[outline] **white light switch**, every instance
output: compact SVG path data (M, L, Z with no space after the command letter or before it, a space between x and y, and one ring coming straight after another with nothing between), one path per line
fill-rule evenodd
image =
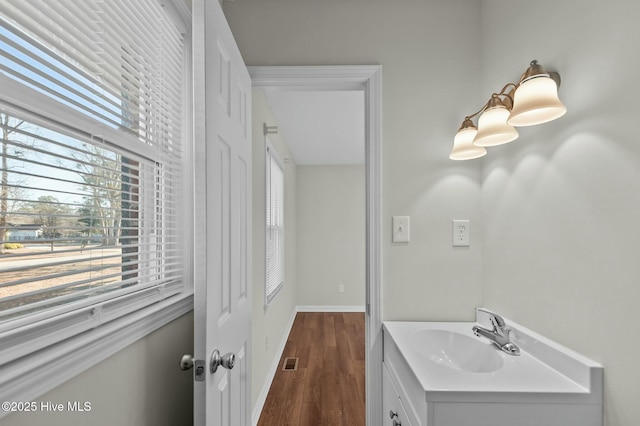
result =
M466 247L470 246L470 220L453 220L452 235L452 245L455 247Z
M410 240L409 216L393 216L392 225L392 241L396 243L408 243Z

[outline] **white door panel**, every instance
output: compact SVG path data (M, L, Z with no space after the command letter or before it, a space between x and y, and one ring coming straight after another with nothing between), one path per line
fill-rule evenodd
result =
M195 308L195 358L206 360L206 376L204 381L195 382L195 422L200 425L215 426L249 426L250 416L250 328L251 310L249 281L251 262L250 253L251 229L250 222L251 200L251 134L250 129L251 81L218 2L214 0L193 0L194 26L194 88L196 156L196 209L203 208L205 213L195 212L196 221L200 218L205 223L196 223ZM217 349L221 355L236 354L231 370L220 366L213 374L210 370L211 355ZM204 255L197 250L206 250Z

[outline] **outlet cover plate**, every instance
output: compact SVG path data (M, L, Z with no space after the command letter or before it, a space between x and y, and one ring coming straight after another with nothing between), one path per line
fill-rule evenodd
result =
M470 247L470 220L453 220L452 233L452 245L455 247Z

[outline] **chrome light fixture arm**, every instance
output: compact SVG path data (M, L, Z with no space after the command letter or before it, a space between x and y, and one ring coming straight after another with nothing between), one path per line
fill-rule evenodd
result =
M492 94L490 99L476 112L472 114L465 117L463 123L474 118L482 113L488 109L496 105L496 103L501 102L506 108L511 109L513 105L513 98L512 93L516 90L517 86L515 83L508 83L502 88L500 92L494 93ZM507 92L507 89L511 87L513 89ZM508 102L505 105L505 99Z

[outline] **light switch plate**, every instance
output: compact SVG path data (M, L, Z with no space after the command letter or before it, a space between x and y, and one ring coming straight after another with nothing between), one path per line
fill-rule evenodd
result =
M470 220L453 220L452 233L452 245L455 247L466 247L470 246Z
M392 241L395 243L406 243L410 242L410 230L409 226L410 222L409 220L409 216L393 216L392 225Z

